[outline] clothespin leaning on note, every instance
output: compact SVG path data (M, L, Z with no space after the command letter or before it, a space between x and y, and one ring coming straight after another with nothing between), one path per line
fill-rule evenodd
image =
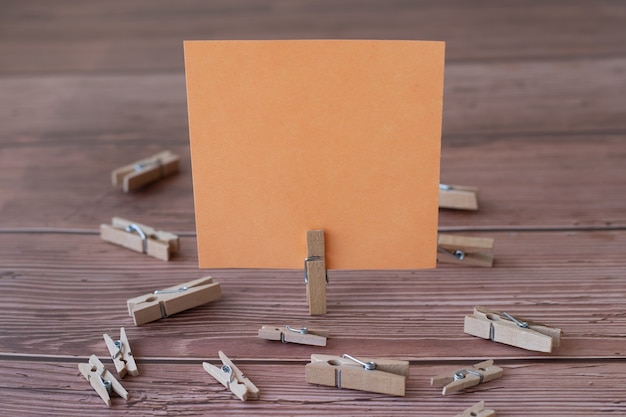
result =
M179 236L168 232L158 231L148 226L117 217L113 217L111 225L100 224L100 237L107 242L115 244L140 253L144 253L154 257L168 262L171 256L179 251L180 247Z
M207 362L203 362L203 368L212 376L239 398L240 400L245 401L248 399L256 399L259 395L259 390L233 363L221 350L218 353L223 365L219 368Z
M134 191L148 184L168 176L175 174L179 171L179 157L169 151L165 151L116 169L112 171L112 184L115 186L121 185L124 192Z
M480 401L480 402L471 407L467 409L462 413L455 416L456 417L496 417L496 414L494 410L485 409L485 405L484 401Z
M455 185L448 185L439 183L439 208L466 210L478 210L478 201L477 197L478 189L474 187Z
M494 258L493 251L494 239L482 237L471 237L442 234L438 234L437 259L438 262L471 266L492 267Z
M119 377L124 378L127 373L133 376L140 375L139 374L124 327L121 327L120 332L120 338L114 341L108 334L103 334L106 345L110 353Z
M321 315L326 314L327 307L326 304L326 285L328 281L328 277L325 262L325 255L324 230L309 230L306 235L307 237L307 254L304 263L305 282L307 286L307 298L310 315Z
M299 328L293 328L287 325L283 327L263 325L261 329L258 332L258 337L270 340L279 340L283 343L293 343L318 346L326 346L328 334L328 330L322 329L310 329L306 327Z
M468 368L463 368L436 376L431 378L431 386L439 387L443 386L442 395L445 395L499 378L503 375L503 369L494 365L493 360L488 360L476 364Z
M542 324L515 317L505 312L492 311L480 306L475 306L473 315L465 316L464 327L464 332L471 335L514 346L529 350L551 353L554 348L560 345L561 329L555 328Z
M114 392L126 400L128 400L128 393L124 388L104 366L100 360L95 355L91 355L88 363L81 363L77 365L80 372L90 383L94 389L108 406L111 407L111 401L110 394Z
M346 354L340 356L312 354L310 363L305 366L306 383L342 388L400 396L404 396L406 378L409 374L409 361L382 359L358 359Z
M133 317L136 326L168 317L175 314L210 302L220 299L222 295L220 284L216 282L210 277L206 277L160 290L127 300L129 315Z

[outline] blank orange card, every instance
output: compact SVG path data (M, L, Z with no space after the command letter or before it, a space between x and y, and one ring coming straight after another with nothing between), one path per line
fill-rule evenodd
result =
M444 63L444 42L345 40L300 40L296 41L186 41L184 45L194 194L200 268L302 268L306 250L306 230L324 229L326 245L326 264L329 269L411 269L435 267L438 217L438 194Z

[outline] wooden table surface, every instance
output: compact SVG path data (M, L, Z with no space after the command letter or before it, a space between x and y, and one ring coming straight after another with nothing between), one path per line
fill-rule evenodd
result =
M0 338L0 414L9 416L158 415L389 415L453 416L482 399L501 416L626 415L626 3L618 0L529 2L519 1L290 1L166 0L88 1L4 0L0 6ZM440 40L447 41L441 181L479 187L480 210L476 212L440 211L439 230L496 238L496 264L490 269L443 265L432 271L330 271L327 316L309 317L301 270L198 270L188 136L182 45L183 39L283 39L287 38L366 38ZM303 371L311 353L400 358L412 362L405 398L306 384ZM563 328L562 346L550 354L532 352L464 335L462 318L480 304ZM223 300L136 328L126 310L126 299L210 274L222 284ZM141 375L122 380L131 397L128 401L115 397L109 410L81 376L76 366L94 352L113 370L101 334L117 335L121 326L126 328ZM116 215L182 234L182 252L167 263L105 243L98 236L98 227ZM110 170L167 148L181 155L181 173L130 195L110 186ZM504 368L504 377L445 398L429 384L430 376L491 357ZM201 361L216 363L218 350L224 350L261 390L260 400L240 402L202 370ZM262 323L329 328L331 337L325 349L266 341L255 336Z

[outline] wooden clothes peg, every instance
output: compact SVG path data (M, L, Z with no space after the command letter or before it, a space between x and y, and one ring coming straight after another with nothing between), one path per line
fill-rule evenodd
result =
M380 359L358 359L346 354L340 356L312 354L310 363L305 366L305 375L307 383L342 388L372 392L398 396L404 396L406 379L409 374L409 362L400 360Z
M179 251L180 245L178 236L168 232L158 231L148 226L117 217L113 217L111 225L101 224L100 229L100 237L107 242L115 244L140 253L145 253L161 260L168 261L172 255Z
M493 251L494 239L481 237L471 237L442 234L438 234L437 258L437 262L471 266L492 267L494 258Z
M477 197L478 189L474 187L463 186L459 185L453 185L439 184L439 208L466 210L478 210L478 201Z
M240 400L245 401L248 399L256 399L259 395L259 390L233 363L221 350L218 353L223 365L219 368L207 362L203 362L203 368L212 376L239 398Z
M480 402L467 409L462 413L455 416L456 417L496 417L496 414L494 410L485 409L485 405L484 401L480 401Z
M148 184L168 176L175 174L179 171L179 157L169 151L163 151L154 155L113 170L111 175L112 179L112 184L115 186L121 185L124 192L134 191Z
M220 284L216 282L210 277L205 277L178 285L170 287L127 300L129 315L133 317L136 326L161 319L189 309L220 299L222 295Z
M115 341L107 334L103 334L106 345L110 353L119 377L124 378L127 373L133 376L140 375L139 374L124 327L120 327L120 339Z
M529 321L518 317L514 317L505 312L492 311L480 306L475 306L473 315L465 316L464 327L464 332L471 335L514 346L529 350L551 353L554 348L560 345L561 329L555 328L539 323Z
M283 343L292 343L319 346L326 346L328 334L328 330L322 329L310 329L306 327L298 328L293 328L290 326L278 327L280 326L269 326L263 325L261 329L258 332L258 337L270 340L279 340Z
M494 365L493 360L488 360L476 364L468 368L464 368L442 374L431 378L431 386L439 387L443 386L442 393L444 396L448 394L496 379L501 377L503 373L503 369Z
M307 255L304 262L305 282L307 285L307 298L310 315L321 315L326 314L327 309L326 298L326 285L328 281L327 272L325 264L325 253L324 234L323 230L309 230L307 233Z
M114 392L126 400L128 400L128 393L124 388L104 366L100 360L95 355L91 355L88 364L82 363L78 364L78 368L80 372L89 382L105 403L110 407L111 403L110 393Z

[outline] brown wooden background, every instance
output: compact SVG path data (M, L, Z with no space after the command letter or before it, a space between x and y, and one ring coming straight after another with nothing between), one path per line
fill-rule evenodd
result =
M5 0L0 3L0 385L0 415L400 415L452 416L482 399L501 416L626 415L626 87L626 3L619 0L575 1L330 1L129 0L125 1ZM182 39L282 39L287 38L365 38L443 40L447 42L441 181L480 187L480 211L473 213L441 211L440 230L496 238L496 265L492 270L446 266L426 271L331 271L326 317L308 316L301 271L233 270L199 271L197 262L182 53ZM255 337L262 323L330 328L332 336L324 353L405 358L413 364L405 398L307 385L303 366L318 348L268 342ZM463 318L477 304L505 310L563 328L563 346L552 354L537 354L464 335ZM223 300L137 328L126 314L126 298L210 274L222 284ZM122 381L132 396L128 403L116 397L108 410L78 372L76 364L95 352L111 367L101 333L116 334L125 325L142 375ZM182 233L182 253L169 264L104 243L97 237L97 226L116 215L167 230ZM129 196L109 184L112 169L167 148L182 155L182 173ZM445 398L428 384L431 375L491 357L506 369L503 378ZM224 350L262 391L260 400L241 403L203 371L200 361L216 361L218 350Z

